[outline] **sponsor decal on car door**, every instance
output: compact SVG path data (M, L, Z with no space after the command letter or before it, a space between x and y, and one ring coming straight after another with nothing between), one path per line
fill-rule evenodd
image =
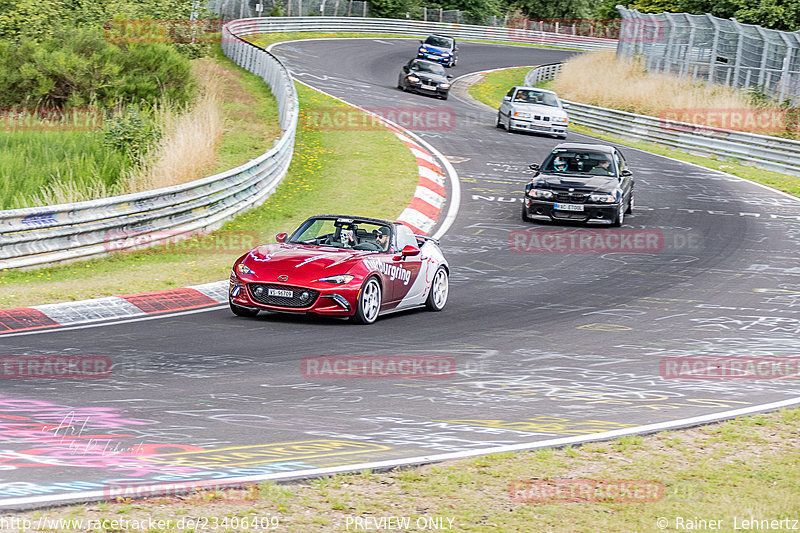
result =
M415 284L414 282L418 277L421 261L419 256L413 257L408 257L398 260L390 255L380 260L365 260L365 264L372 270L376 270L382 273L384 284L384 301L393 303L388 307L392 308L395 307L396 303L404 298Z

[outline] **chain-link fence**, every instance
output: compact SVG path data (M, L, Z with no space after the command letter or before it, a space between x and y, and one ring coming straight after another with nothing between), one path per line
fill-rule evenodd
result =
M366 17L370 16L368 1L352 0L212 0L208 7L223 20L273 16L329 16L352 17Z
M648 71L672 73L695 80L699 79L740 88L750 88L781 101L788 100L796 104L800 102L800 32L785 32L706 15L676 14L672 13L648 14L617 6L622 16L622 23L617 54L628 57L641 56Z

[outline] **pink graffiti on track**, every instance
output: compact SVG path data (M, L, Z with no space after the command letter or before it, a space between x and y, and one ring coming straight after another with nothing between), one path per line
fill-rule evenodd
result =
M198 446L151 443L142 443L132 446L125 444L124 439L134 438L133 434L106 429L154 424L154 421L120 418L117 409L105 407L87 407L75 408L42 401L17 399L0 395L0 442L7 445L13 443L30 443L36 446L23 450L0 449L0 470L9 470L25 467L64 467L97 468L124 471L132 475L141 475L164 470L164 464L155 464L146 458L159 455L156 451L161 447L179 447L185 451L203 450ZM166 468L175 473L191 472L197 469L176 466Z

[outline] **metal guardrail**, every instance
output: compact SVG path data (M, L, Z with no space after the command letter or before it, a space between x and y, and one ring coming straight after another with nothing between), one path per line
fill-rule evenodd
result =
M569 101L564 101L570 105L568 112L570 120L596 130L639 141L647 141L670 147L677 150L703 156L729 159L748 165L776 172L800 176L800 142L776 137L742 132L636 114ZM560 64L538 66L527 73L525 80L526 85L531 85L547 79L552 79L560 70Z
M560 73L562 67L562 63L553 63L555 64L542 65L531 69L526 75L524 82L526 86L532 86L542 81L553 79Z
M496 27L445 23L430 21L402 20L375 18L349 17L263 17L235 21L238 28L245 29L250 33L274 33L310 31L328 33L342 32L411 35L426 36L431 33L441 33L458 39L487 40L520 44L532 44L563 47L583 50L616 49L618 40L514 28Z
M223 29L222 47L225 54L242 67L263 78L270 87L279 105L279 119L283 134L269 151L243 165L219 174L184 184L138 193L96 200L51 206L0 211L0 268L19 268L102 255L112 252L179 240L191 235L218 228L223 221L263 202L275 189L285 175L292 158L299 106L293 81L287 69L275 56L242 40L227 24Z

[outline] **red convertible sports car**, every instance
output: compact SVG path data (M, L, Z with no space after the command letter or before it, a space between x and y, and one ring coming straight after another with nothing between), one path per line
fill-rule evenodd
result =
M413 234L407 226L376 219L328 215L310 217L290 236L283 232L277 236L277 243L258 246L241 257L234 263L230 279L229 301L232 312L239 316L256 316L260 310L309 313L338 317L346 317L363 324L373 323L380 314L424 305L431 311L441 311L447 302L449 287L449 267L435 239Z

